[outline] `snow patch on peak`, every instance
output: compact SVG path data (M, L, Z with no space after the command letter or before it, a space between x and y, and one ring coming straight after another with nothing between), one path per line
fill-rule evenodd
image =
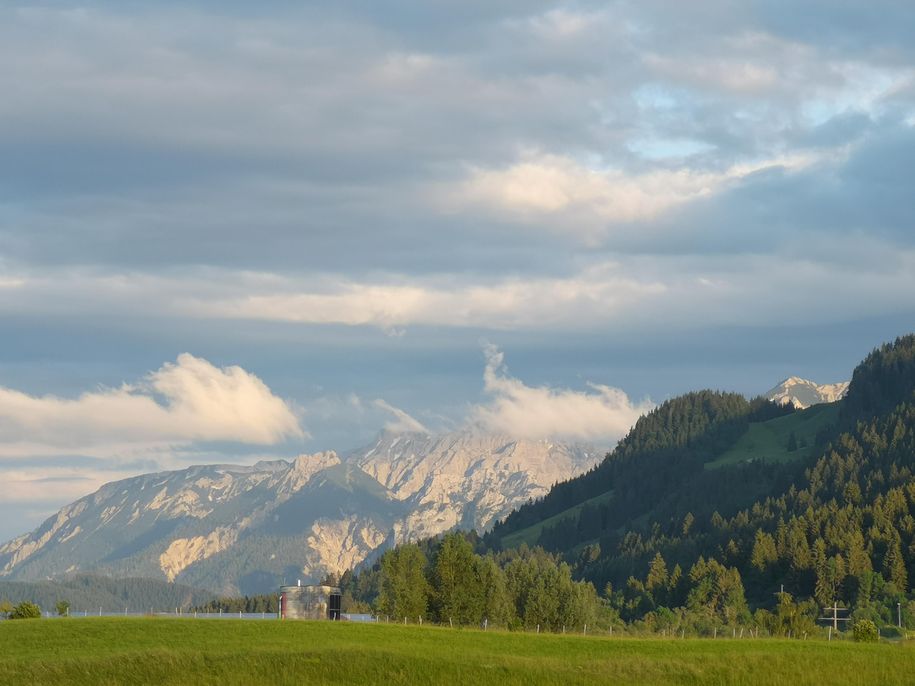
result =
M816 404L836 402L845 396L850 382L841 382L829 384L818 384L812 381L795 376L791 376L786 379L766 393L765 397L775 402L783 405L791 402L801 410Z

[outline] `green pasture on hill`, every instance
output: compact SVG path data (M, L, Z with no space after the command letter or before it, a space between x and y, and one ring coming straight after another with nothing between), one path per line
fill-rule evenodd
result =
M594 684L789 684L796 686L840 682L846 684L911 684L915 668L915 649L907 643L856 644L848 642L800 641L761 639L643 639L519 633L426 627L345 623L129 618L0 621L0 684L356 684Z
M500 543L505 548L512 548L517 547L524 543L532 547L537 545L541 531L546 527L555 525L560 519L577 516L580 511L586 506L595 506L603 504L611 499L613 495L612 490L597 496L584 501L555 515L530 526L505 536Z
M766 462L783 462L808 457L814 448L817 433L823 428L835 423L838 417L839 403L817 405L782 417L762 422L751 423L745 433L736 441L734 445L719 457L705 465L707 470L751 460L760 460ZM792 433L797 444L796 450L790 451L788 447Z
M808 457L815 448L815 442L818 431L838 421L839 403L818 405L787 415L763 422L750 423L747 429L729 449L705 464L705 469L714 469L734 465L751 460L760 460L766 462L784 462ZM503 548L515 548L524 543L530 546L537 545L542 530L566 518L575 517L586 505L599 506L609 501L613 496L613 491L608 491L578 504L541 521L507 535L500 540ZM789 443L793 433L796 445L796 450L789 450Z

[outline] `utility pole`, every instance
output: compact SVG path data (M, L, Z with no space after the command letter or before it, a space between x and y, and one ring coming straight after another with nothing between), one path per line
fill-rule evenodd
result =
M836 632L838 632L838 622L842 621L847 622L851 620L847 617L839 617L839 612L848 612L847 608L839 607L835 601L832 607L824 608L824 613L827 611L831 611L831 616L828 615L818 618L818 621L828 621L832 623L832 629Z
M901 617L901 602L897 602L897 624L898 628L902 628Z

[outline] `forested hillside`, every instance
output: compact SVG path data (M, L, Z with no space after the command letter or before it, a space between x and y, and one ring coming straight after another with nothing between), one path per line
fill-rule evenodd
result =
M527 546L539 546L570 570L572 575L602 592L604 612L621 620L655 626L702 626L753 622L779 634L811 630L822 607L836 603L851 610L853 617L868 617L884 624L915 623L915 606L908 591L915 574L915 337L911 334L875 350L855 370L847 397L838 403L797 410L760 399L749 401L736 394L702 391L668 401L642 419L603 462L584 476L556 485L544 499L526 504L499 524L476 546L507 573L510 559L537 556ZM353 593L365 601L385 597L378 586L391 576L383 564L361 576L382 579L371 589L360 578L351 582ZM414 565L425 570L425 578L434 578L434 568L425 557ZM528 580L532 589L543 581Z
M211 593L179 584L167 583L159 580L135 578L113 578L91 575L74 575L53 581L22 582L0 581L0 603L16 604L23 601L36 602L44 611L55 612L55 606L61 602L67 603L72 613L96 612L100 609L107 613L127 610L133 613L140 612L173 610L179 607L185 608L206 603L214 598Z

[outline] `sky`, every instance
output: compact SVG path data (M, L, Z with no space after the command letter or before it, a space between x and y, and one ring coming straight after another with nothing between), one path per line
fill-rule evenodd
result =
M115 478L202 463L254 461L366 445L380 429L443 431L471 425L520 437L553 437L611 447L648 408L691 389L712 388L758 395L792 374L824 383L844 380L874 346L915 329L915 223L912 216L915 142L915 5L905 0L549 2L527 1L121 2L7 2L0 4L0 484L0 541L31 529L59 507Z

